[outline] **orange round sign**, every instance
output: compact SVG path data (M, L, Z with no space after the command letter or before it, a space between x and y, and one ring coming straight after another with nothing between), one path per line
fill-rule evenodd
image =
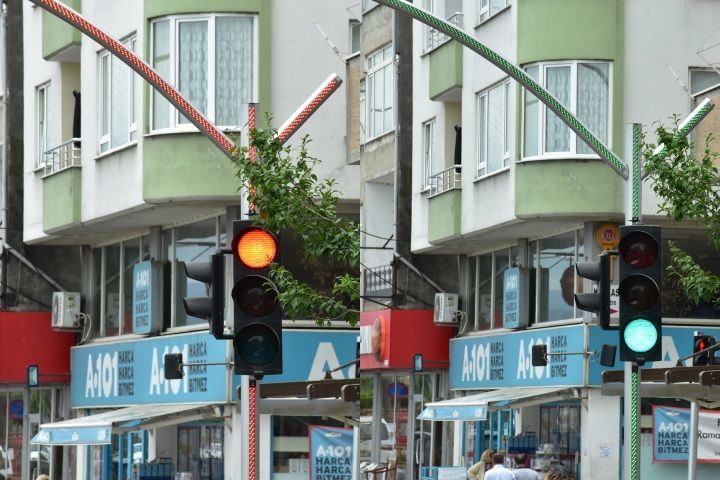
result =
M596 241L603 250L607 250L614 249L619 244L619 229L617 225L613 224L602 224L597 228L595 237Z

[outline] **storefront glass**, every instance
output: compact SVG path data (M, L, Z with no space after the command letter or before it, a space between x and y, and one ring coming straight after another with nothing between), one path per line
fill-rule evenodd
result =
M272 416L272 450L273 454L272 463L272 480L307 480L309 476L310 462L309 426L316 425L321 426L344 427L344 423L325 417Z
M381 389L380 393L382 400L381 421L386 425L389 433L390 441L385 445L381 445L381 449L390 450L394 453L389 456L397 461L397 472L398 478L404 478L404 473L406 469L407 455L407 444L409 379L408 375L398 376L392 375L388 376L382 375L381 380Z
M518 250L516 246L512 246L474 257L470 259L470 280L471 288L468 305L469 319L468 329L480 330L486 330L503 327L504 272L509 268L518 265Z
M579 470L580 434L580 406L576 404L552 404L540 406L540 433L537 448L532 460L534 468L544 471L554 468L577 474Z
M177 260L175 273L176 283L175 300L176 298L175 326L206 324L206 319L198 318L186 315L182 301L183 297L201 297L206 295L205 284L196 280L191 279L186 276L182 262L210 261L211 257L218 245L218 233L215 217L203 221L175 228L175 255Z
M223 455L223 423L193 423L180 425L177 429L177 444L178 460L177 464L178 472L192 472L192 479L203 480L222 480L224 476Z

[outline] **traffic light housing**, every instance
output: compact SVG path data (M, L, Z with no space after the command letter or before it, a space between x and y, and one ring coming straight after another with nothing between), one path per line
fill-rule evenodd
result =
M279 245L278 236L261 228L252 225L251 221L238 220L233 223L233 238L232 242L233 262L233 282L232 297L234 304L234 328L233 345L235 356L235 374L251 375L257 378L267 375L282 373L282 312L277 297L277 290L269 278L270 265L279 261Z
M605 330L612 330L617 328L610 327L610 257L606 254L600 254L598 261L590 262L580 262L576 263L576 268L577 274L581 277L597 282L597 292L593 293L576 293L574 296L576 305L579 309L596 313L600 327Z
M182 379L184 374L183 369L183 355L179 353L164 354L164 379L169 380Z
M693 355L712 346L716 343L715 338L708 335L705 335L700 332L695 332L693 340ZM693 366L699 366L714 365L714 352L706 352L693 357Z
M184 309L187 314L196 317L208 319L210 332L216 339L229 339L233 337L224 333L225 280L224 257L222 253L217 252L212 255L209 262L190 262L185 264L186 277L205 283L209 296L205 297L183 298Z
M619 262L619 276L620 344L620 360L631 361L642 364L646 361L661 361L662 329L662 310L661 306L662 274L661 264L662 256L661 229L657 226L635 225L620 226L620 241L618 246Z

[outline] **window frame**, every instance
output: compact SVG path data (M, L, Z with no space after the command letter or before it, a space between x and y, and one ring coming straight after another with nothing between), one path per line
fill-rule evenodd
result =
M478 25L483 23L494 17L503 11L511 5L511 0L504 0L505 5L498 9L494 14L490 15L490 2L493 0L477 0L477 9L478 13L477 20Z
M606 146L612 145L613 139L613 62L606 60L565 60L559 61L533 62L522 66L524 72L533 67L538 67L538 76L537 83L545 89L548 68L570 67L570 105L566 107L571 114L576 115L578 100L578 66L582 64L603 64L608 66L608 82L607 135ZM537 146L538 155L525 156L526 107L526 96L530 94L527 89L523 89L521 101L522 119L520 126L521 130L521 139L520 143L521 149L520 161L528 161L550 159L576 158L581 159L597 159L601 158L595 153L578 153L577 149L578 135L570 129L569 136L569 150L562 152L548 152L545 139L547 124L547 117L548 107L538 100L538 110L537 131L538 141Z
M36 105L35 111L36 115L37 134L35 139L37 151L37 155L35 163L35 169L43 169L46 164L44 155L50 148L49 142L50 140L50 129L49 124L50 120L49 109L50 104L51 80L38 85L35 89ZM42 113L41 110L41 102L42 104Z
M511 83L509 78L505 78L489 87L476 93L475 98L475 179L480 179L509 168L511 155L510 151L512 131L509 121L511 90ZM490 92L498 88L503 88L502 95L503 102L502 123L502 136L500 144L502 145L502 167L489 172L487 166L488 150L488 133L489 100ZM484 114L481 113L481 100L485 99L485 105ZM483 121L479 121L482 115ZM484 173L480 173L482 169Z
M395 71L392 47L392 43L383 46L375 50L366 56L366 72L365 76L362 80L365 85L366 113L365 111L366 128L364 144L383 136L390 132L394 131L396 122L396 112L394 111L395 89L394 75ZM389 67L390 74L393 79L392 86L392 97L393 101L389 107L384 108L386 98L388 93L385 89L385 81L383 81L383 91L382 89L383 101L382 119L383 124L380 129L379 133L375 134L375 125L373 115L376 111L373 105L375 101L374 81L375 75L382 74L384 79L384 70ZM391 120L387 126L385 124L385 115L389 110L391 114ZM388 49L390 54L388 59L384 59L385 53Z
M155 28L158 23L168 21L169 67L172 77L167 81L178 86L179 62L178 56L179 40L179 23L195 21L206 21L208 26L207 49L207 111L204 115L209 121L214 122L216 111L215 95L216 91L216 19L222 17L252 18L252 31L252 68L251 103L256 103L259 95L259 20L257 14L245 13L204 13L202 14L184 14L163 16L152 20L150 28L150 64L153 60L155 49ZM147 130L150 134L184 132L197 132L198 130L191 122L179 123L183 115L169 102L164 102L168 111L169 127L155 128L155 115L154 100L159 93L153 89L150 96L149 107L149 125ZM243 125L215 125L220 129L239 132Z
M127 140L119 145L112 146L113 116L113 60L114 56L107 48L98 52L98 126L98 155L104 155L126 147L137 140L137 109L136 105L137 99L137 92L136 83L139 77L132 69L123 64L119 67L127 70L128 93L127 110ZM130 52L136 52L137 42L137 33L135 32L124 38L121 42ZM103 121L107 121L108 133L103 133ZM103 95L104 86L107 81L107 100ZM107 66L103 63L107 59ZM103 149L104 144L108 147Z
M422 168L423 176L421 188L421 192L425 192L431 190L431 186L430 177L436 173L432 173L433 160L437 160L433 155L438 155L437 144L437 117L432 117L422 123Z

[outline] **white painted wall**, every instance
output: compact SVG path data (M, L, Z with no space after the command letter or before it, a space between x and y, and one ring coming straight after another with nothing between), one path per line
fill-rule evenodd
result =
M689 86L689 67L707 67L697 52L720 43L720 32L717 19L720 15L720 3L711 1L683 0L668 2L661 9L653 0L639 0L624 3L625 22L624 123L637 122L642 123L648 140L654 140L654 127L652 123L658 121L669 123L668 118L675 114L685 117L691 112L691 101L667 66L672 68L682 81ZM656 200L647 182L643 192L643 211L646 216L656 213ZM716 62L720 61L720 46L703 53Z
M83 148L82 187L83 185L81 217L83 222L89 222L102 217L143 205L142 192L142 141L119 154L99 157L99 70L98 53L103 50L100 45L83 35L81 51L81 70L83 103L82 118ZM100 28L120 41L133 33L137 33L138 49L142 48L144 40L143 36L142 19L143 3L139 0L130 0L126 2L103 2L83 1L83 15ZM138 93L135 98L138 121L139 137L144 130L144 113L142 109L142 96ZM146 84L144 80L138 79L137 87L144 89Z
M511 90L509 102L510 124L511 128L509 169L476 180L478 144L476 131L477 127L476 94L507 78L506 74L476 53L464 47L463 54L463 89L462 96L463 106L462 113L463 135L462 151L463 165L463 179L461 229L463 236L514 220L514 174L516 153L515 134L516 118L515 111L516 103L515 93L518 86L513 80L510 84ZM475 32L475 37L484 44L512 62L516 62L516 26L517 9L515 5L489 19L476 29L478 16L477 10L478 1L464 1L465 30Z
M603 397L599 388L589 388L584 390L587 399L581 407L581 438L580 442L581 452L580 464L581 468L580 478L616 478L619 471L621 423L620 404L620 397ZM602 450L605 446L610 448Z
M357 2L350 0L324 0L309 2L299 2L292 0L275 0L272 5L271 102L270 109L273 115L273 126L278 127L285 122L331 73L337 73L344 80L346 67L344 62L333 50L318 29L317 23L341 54L349 53L349 22L352 17L347 9L353 7ZM312 141L309 145L310 154L323 161L318 170L320 177L334 178L343 198L357 201L360 196L359 166L346 165L346 99L345 85L342 85L320 108L290 140L291 145L298 145L303 135L310 135Z
M394 235L394 218L393 186L389 184L368 182L365 186L365 197L363 206L362 225L363 231L371 235L362 235L363 247L381 248L384 244L390 250L370 249L362 249L362 258L363 266L369 268L388 265L392 262L392 250L395 245L395 239L389 242L385 241Z
M24 241L28 242L36 239L48 237L42 230L43 208L42 171L35 172L38 157L37 132L37 103L36 88L49 81L51 82L49 102L50 114L49 125L52 131L51 145L61 143L61 117L62 107L61 100L63 93L60 64L56 62L46 62L42 57L42 9L34 6L29 2L23 2L24 83L24 156Z

